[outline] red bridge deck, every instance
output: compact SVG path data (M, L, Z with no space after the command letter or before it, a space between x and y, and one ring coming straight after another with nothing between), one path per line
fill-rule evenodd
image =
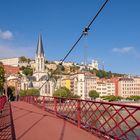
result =
M16 138L18 140L93 140L100 139L95 136L83 130L64 120L59 118L54 115L44 111L30 104L23 102L13 102L11 103L13 119L14 123Z

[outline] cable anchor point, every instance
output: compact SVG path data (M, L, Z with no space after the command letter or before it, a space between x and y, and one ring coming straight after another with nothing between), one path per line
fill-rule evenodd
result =
M85 35L88 35L88 31L91 29L89 27L85 27L83 31L84 36Z

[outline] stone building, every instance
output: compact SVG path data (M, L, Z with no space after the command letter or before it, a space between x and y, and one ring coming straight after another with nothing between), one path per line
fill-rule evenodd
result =
M35 88L39 89L40 91L40 95L45 96L52 96L54 91L55 82L54 80L49 78L48 71L45 71L45 56L43 47L42 38L40 34L39 36L38 43L36 52L35 57L35 73L34 71L33 76L29 76L29 77L24 76L22 79L21 86L22 89Z
M83 72L71 75L71 90L73 94L76 94L82 98L80 99L89 99L88 93L90 92L88 91L95 90L96 90L96 84L97 78L94 74L86 73L81 73Z

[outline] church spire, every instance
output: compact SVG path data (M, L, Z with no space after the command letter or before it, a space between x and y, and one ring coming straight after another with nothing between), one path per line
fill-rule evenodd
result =
M41 34L39 34L38 43L36 52L36 56L44 56L44 51L43 47L42 38Z
M36 72L44 72L45 68L45 59L43 46L42 41L42 37L40 33L39 37L37 47L35 59L36 63Z

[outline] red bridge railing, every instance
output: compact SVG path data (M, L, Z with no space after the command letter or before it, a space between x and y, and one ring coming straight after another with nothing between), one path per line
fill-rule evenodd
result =
M24 97L20 97L20 100L33 104L45 110L56 114L57 116L62 117L75 124L79 127L85 129L90 132L98 134L107 139L127 140L131 139L140 140L140 106L127 105L115 103L105 102L91 101L75 99L69 99L54 97L38 96L40 97L34 96L28 96Z
M15 137L14 125L13 124L12 112L10 103L8 102L6 96L0 96L0 140L13 140L17 139Z
M0 96L0 111L2 111L6 102L6 96Z

